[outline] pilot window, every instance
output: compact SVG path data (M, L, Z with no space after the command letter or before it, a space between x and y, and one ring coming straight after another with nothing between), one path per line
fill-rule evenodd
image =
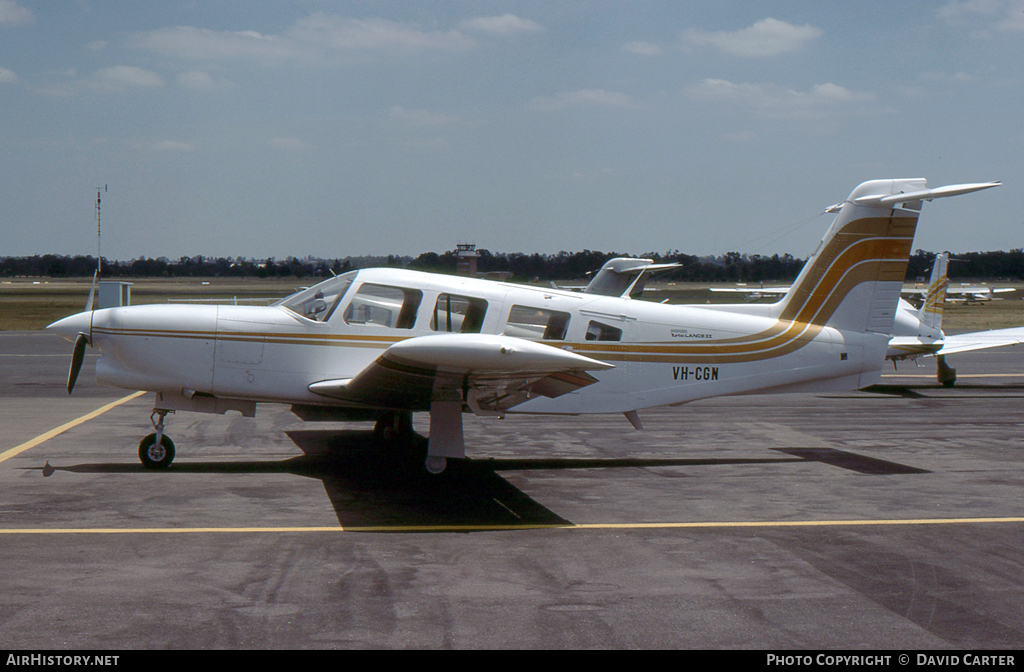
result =
M516 305L512 307L507 320L504 335L526 338L548 340L564 340L567 330L570 317L569 313Z
M618 328L596 321L591 321L588 326L585 337L586 341L620 341L622 336L622 330Z
M308 319L319 321L326 321L334 311L355 278L356 272L354 271L327 280L290 296L274 304L282 306Z
M360 286L344 313L345 323L352 324L402 329L411 329L415 323L417 311L422 300L422 291L368 283Z
M486 312L487 304L485 300L462 296L446 294L440 294L434 308L430 326L433 331L468 333L480 333Z

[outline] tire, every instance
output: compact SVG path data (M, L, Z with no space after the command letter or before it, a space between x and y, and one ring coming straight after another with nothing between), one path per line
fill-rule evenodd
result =
M169 467L175 457L175 453L173 441L166 435L162 435L161 446L156 446L156 433L151 433L142 439L139 445L139 458L145 468L150 469L163 469Z
M386 412L377 421L374 428L374 437L377 443L389 447L401 445L409 442L415 435L413 428L411 412Z

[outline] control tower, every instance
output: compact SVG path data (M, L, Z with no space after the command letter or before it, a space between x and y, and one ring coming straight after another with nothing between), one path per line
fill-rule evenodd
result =
M478 254L475 249L476 245L467 243L459 243L457 246L457 265L456 270L457 274L472 277L477 276L477 262Z

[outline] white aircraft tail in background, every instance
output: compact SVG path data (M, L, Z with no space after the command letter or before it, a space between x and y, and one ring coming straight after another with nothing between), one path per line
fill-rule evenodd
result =
M947 271L948 252L936 255L928 287L922 304L918 310L902 299L899 312L894 324L893 333L887 358L895 363L900 360L920 356L935 356L937 364L937 380L945 386L952 386L956 379L956 370L950 367L944 359L948 355L970 351L1014 345L1024 343L1024 327L1018 327L960 334L946 334L941 327L948 283Z
M941 330L941 326L948 281L947 271L949 255L947 251L936 255L927 292L918 311L918 318L923 326Z

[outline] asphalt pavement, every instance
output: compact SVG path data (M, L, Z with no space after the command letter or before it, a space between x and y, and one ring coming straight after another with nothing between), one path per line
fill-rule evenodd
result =
M639 413L645 428L637 432L623 416L465 418L468 457L437 478L423 471L420 450L384 451L373 444L370 424L303 423L286 406L260 405L256 418L177 413L166 420L178 457L167 471L145 471L137 459L138 442L150 429L151 396L96 386L91 354L71 398L64 389L72 345L44 332L0 332L0 649L395 648L608 648L978 650L1019 648L1024 638L1024 350L1012 348L950 357L960 379L953 389L937 385L931 359L887 369L882 386L868 392L718 398ZM427 434L426 416L415 419L417 431Z

